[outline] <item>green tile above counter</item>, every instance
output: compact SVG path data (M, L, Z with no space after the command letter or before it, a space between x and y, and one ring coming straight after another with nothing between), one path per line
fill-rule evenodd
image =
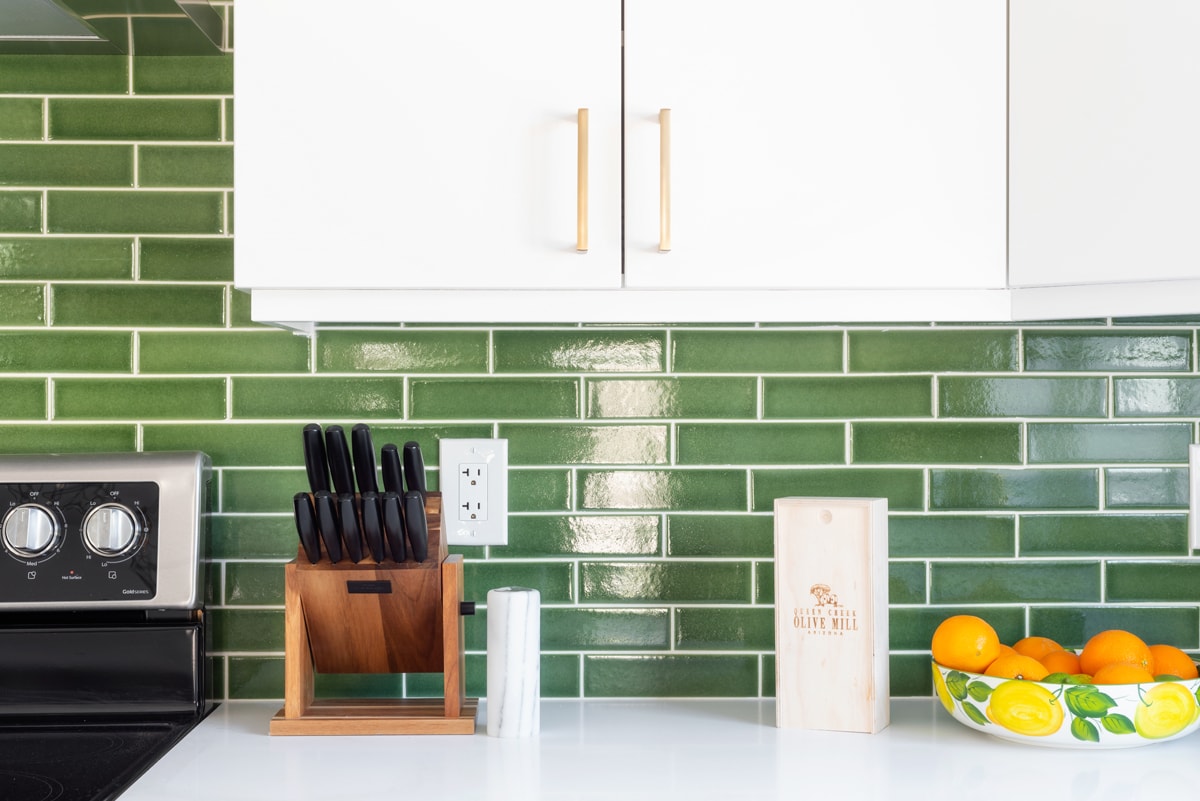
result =
M1196 319L1009 325L440 325L322 328L310 339L250 324L244 296L232 288L230 58L0 57L0 449L13 452L202 449L214 459L213 598L220 694L234 699L282 697L282 564L297 552L290 495L305 485L299 433L304 423L370 423L379 443L420 440L433 467L439 438L504 436L510 443L510 546L465 549L468 592L482 602L489 587L519 583L543 591L544 693L551 696L703 696L772 694L772 503L780 495L883 495L890 501L892 692L928 695L927 640L941 617L965 609L986 615L1007 639L1040 632L1076 645L1098 628L1122 625L1193 650L1200 648L1200 567L1187 542L1187 446L1197 441L1200 407ZM483 614L467 621L468 689L478 695L484 683ZM432 683L413 676L401 684L410 695L430 694ZM332 678L317 685L325 693L344 688Z

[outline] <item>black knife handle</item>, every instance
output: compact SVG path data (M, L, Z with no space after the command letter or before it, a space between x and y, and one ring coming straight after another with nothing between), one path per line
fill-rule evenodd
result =
M344 494L353 494L355 490L349 447L342 426L334 425L326 428L325 432L326 442L326 451L333 482L333 487L339 495Z
M314 494L314 499L317 518L318 530L327 555L332 563L338 563L342 557L342 553L337 516L334 496L328 491L320 491Z
M378 492L374 451L370 430L368 425L360 423L353 427L351 433L354 472L360 493L370 492L374 493Z
M361 520L363 537L370 555L377 564L383 562L386 556L384 549L383 528L383 518L381 498L376 492L369 491L360 493Z
M388 549L392 560L399 563L405 561L406 556L405 535L405 530L402 495L390 491L384 493L382 497L382 510L383 528Z
M341 536L347 557L353 562L357 563L363 559L363 541L359 522L357 501L355 495L351 494L340 494L337 499L338 518L340 525Z
M404 491L400 451L396 445L390 443L384 445L381 451L381 466L384 490L392 492L402 495Z
M325 445L321 426L314 423L305 426L303 430L303 448L306 468L310 489L314 493L318 491L330 489L329 476L325 452Z
M414 559L418 562L424 562L428 555L428 531L424 496L420 491L411 490L404 495L404 508L406 529L408 540Z
M308 493L300 492L294 496L295 521L300 541L309 561L314 564L321 560L321 550L312 496Z
M413 440L405 443L403 450L404 476L407 482L407 490L426 493L426 480L423 456L419 444Z

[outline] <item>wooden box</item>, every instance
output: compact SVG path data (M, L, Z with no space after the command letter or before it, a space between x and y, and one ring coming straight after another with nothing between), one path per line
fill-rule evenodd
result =
M882 498L796 498L780 498L775 501L776 717L777 727L876 733L889 723L889 682L887 500Z

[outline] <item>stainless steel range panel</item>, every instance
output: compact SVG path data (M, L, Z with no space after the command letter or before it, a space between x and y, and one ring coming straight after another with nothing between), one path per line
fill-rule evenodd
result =
M204 601L210 462L202 452L83 455L0 456L0 798L10 801L99 801L116 797L209 711L212 698Z

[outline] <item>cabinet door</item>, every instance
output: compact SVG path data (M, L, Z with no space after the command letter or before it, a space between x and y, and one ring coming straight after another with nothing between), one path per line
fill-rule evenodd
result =
M626 284L639 287L1003 288L1005 280L1005 152L1006 28L1004 0L818 0L673 3L668 0L626 0ZM670 108L670 253L660 253L660 108Z
M1195 99L1200 87L1200 5L1193 0L1012 0L1010 274L1013 286L1102 283L1200 277L1200 240L1196 235L1200 211L1200 106Z
M311 0L238 0L236 54L236 281L246 288L541 288L614 287L620 283L620 4L615 0L521 0L517 2L356 0L352 4ZM577 254L577 109L589 108L589 253Z

